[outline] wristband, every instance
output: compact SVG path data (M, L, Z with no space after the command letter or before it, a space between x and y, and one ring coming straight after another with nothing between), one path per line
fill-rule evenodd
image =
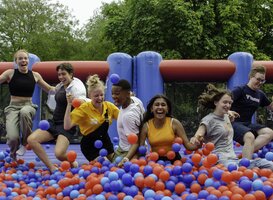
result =
M126 162L128 162L130 160L126 157L125 157L122 159Z

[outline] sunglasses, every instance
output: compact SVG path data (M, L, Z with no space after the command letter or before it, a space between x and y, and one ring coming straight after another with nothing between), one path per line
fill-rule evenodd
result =
M263 84L267 81L265 79L261 79L261 78L254 77L256 80L262 84Z

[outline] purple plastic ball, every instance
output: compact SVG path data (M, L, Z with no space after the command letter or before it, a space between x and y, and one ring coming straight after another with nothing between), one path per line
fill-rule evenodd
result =
M41 130L45 130L45 131L49 129L50 127L50 125L48 121L46 120L42 120L38 123L40 124L38 125Z
M113 84L117 84L119 82L120 78L118 74L111 74L110 77L110 79Z
M96 140L94 144L94 146L98 149L100 149L103 145L102 141L100 140Z

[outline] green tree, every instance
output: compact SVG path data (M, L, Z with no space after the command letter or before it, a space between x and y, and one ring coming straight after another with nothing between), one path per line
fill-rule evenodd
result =
M105 32L106 37L113 42L118 51L124 51L133 55L146 50L154 50L169 58L171 57L183 59L223 59L237 51L244 51L252 53L256 59L267 59L272 58L272 51L270 51L270 45L272 42L272 22L273 12L271 0L258 0L254 1L242 0L221 0L217 1L213 0L204 1L188 0L174 0L170 1L160 0L125 0L121 2L105 5L102 11L103 16L106 21Z
M56 4L52 4L44 0L0 0L0 7L0 60L6 61L10 61L14 52L19 49L24 48L37 55L43 60L66 60L73 59L77 53L80 38L77 37L77 30L73 29L78 25L78 21L69 13L68 8L58 3Z

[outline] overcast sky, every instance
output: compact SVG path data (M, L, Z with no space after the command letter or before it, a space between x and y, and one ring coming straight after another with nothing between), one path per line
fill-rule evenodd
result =
M116 2L119 0L51 0L52 3L58 2L64 5L68 6L69 10L71 10L73 16L75 16L79 21L81 26L86 23L89 18L93 16L94 11L100 8L103 2L104 3L109 3L114 1Z

